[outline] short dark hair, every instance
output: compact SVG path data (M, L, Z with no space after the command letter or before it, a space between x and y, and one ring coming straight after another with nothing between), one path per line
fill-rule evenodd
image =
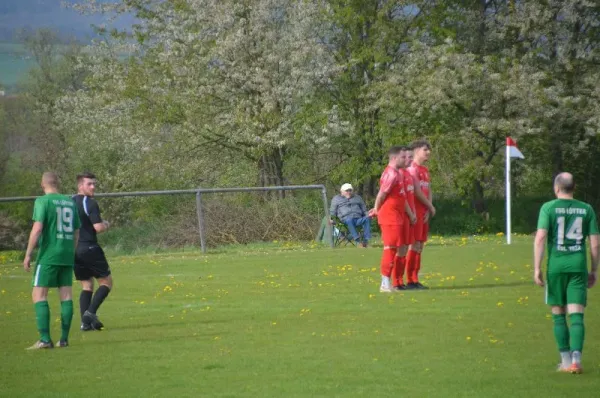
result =
M574 192L575 188L575 184L573 176L569 173L560 173L555 177L554 184L561 192L569 194Z
M43 179L44 183L54 188L58 188L60 184L60 182L59 178L57 174L53 172L44 172L42 178Z
M82 182L84 178L92 179L96 179L96 177L93 173L89 172L85 171L87 172L83 172L77 175L77 182L78 184Z
M406 149L406 147L402 146L394 146L389 149L388 154L389 156L393 156L397 155L403 151L407 150Z
M421 139L422 140L417 140L412 143L410 147L414 150L420 148L425 147L429 149L430 150L432 149L430 144L427 140Z

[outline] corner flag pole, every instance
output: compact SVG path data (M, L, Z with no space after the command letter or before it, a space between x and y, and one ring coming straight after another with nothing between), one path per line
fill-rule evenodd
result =
M524 159L524 156L518 148L515 141L511 137L507 137L506 140L506 240L507 244L511 245L511 160L513 157L517 158Z
M511 243L511 182L510 175L511 165L510 146L508 142L509 138L507 138L506 153L506 207L506 242L509 246Z

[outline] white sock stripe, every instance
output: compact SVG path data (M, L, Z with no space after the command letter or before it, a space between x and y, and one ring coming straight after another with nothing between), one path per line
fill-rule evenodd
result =
M40 270L41 270L41 266L39 263L36 268L36 271L34 279L34 286L36 287L38 286Z

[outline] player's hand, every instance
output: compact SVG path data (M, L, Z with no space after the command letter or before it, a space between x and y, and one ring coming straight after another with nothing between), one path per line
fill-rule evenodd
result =
M423 218L424 222L424 223L428 223L428 222L430 218L430 213L428 212L426 212Z
M592 288L595 284L597 280L597 276L596 272L590 272L588 276L588 288Z
M537 271L534 271L534 280L535 284L541 287L542 287L546 284L544 284L543 275L541 270Z
M415 225L417 221L417 217L413 214L412 213L409 217L411 225Z
M430 209L429 208L430 217L434 217L436 213L436 210L434 206L432 205Z
M23 262L24 270L27 272L29 272L31 268L31 264L30 266L31 261L31 257L26 255L24 260Z
M377 215L377 210L374 208L370 210L369 209L368 216L372 218L372 217L376 217Z

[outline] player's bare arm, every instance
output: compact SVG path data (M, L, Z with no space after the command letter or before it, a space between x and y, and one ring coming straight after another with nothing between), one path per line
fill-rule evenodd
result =
M376 216L378 212L383 204L388 194L388 192L384 192L383 190L380 190L377 195L375 202L374 209L372 209L369 213L370 216Z
M110 225L108 221L104 220L100 223L93 224L93 226L95 230L97 233L101 233L105 232L109 229Z
M405 202L405 211L409 218L410 219L410 223L414 225L415 224L417 220L416 215L412 210L408 202Z
M420 180L414 176L413 175L414 185L414 192L415 196L421 203L427 207L432 216L436 215L435 214L435 209L430 201L425 195L421 189L420 186Z
M589 236L590 249L591 259L591 268L590 272L588 276L588 289L594 286L597 280L597 274L600 258L600 235L595 234Z
M435 216L436 210L434 206L433 205L433 198L432 193L431 184L430 184L428 196L429 203L431 204L431 208L429 209L431 214L431 217Z
M538 229L535 237L534 244L534 282L539 286L544 286L544 283L542 271L542 263L548 231L544 229Z
M29 272L31 265L30 266L31 261L32 253L35 248L42 233L43 227L43 223L35 221L33 225L30 235L27 248L26 253L23 264L25 271Z

